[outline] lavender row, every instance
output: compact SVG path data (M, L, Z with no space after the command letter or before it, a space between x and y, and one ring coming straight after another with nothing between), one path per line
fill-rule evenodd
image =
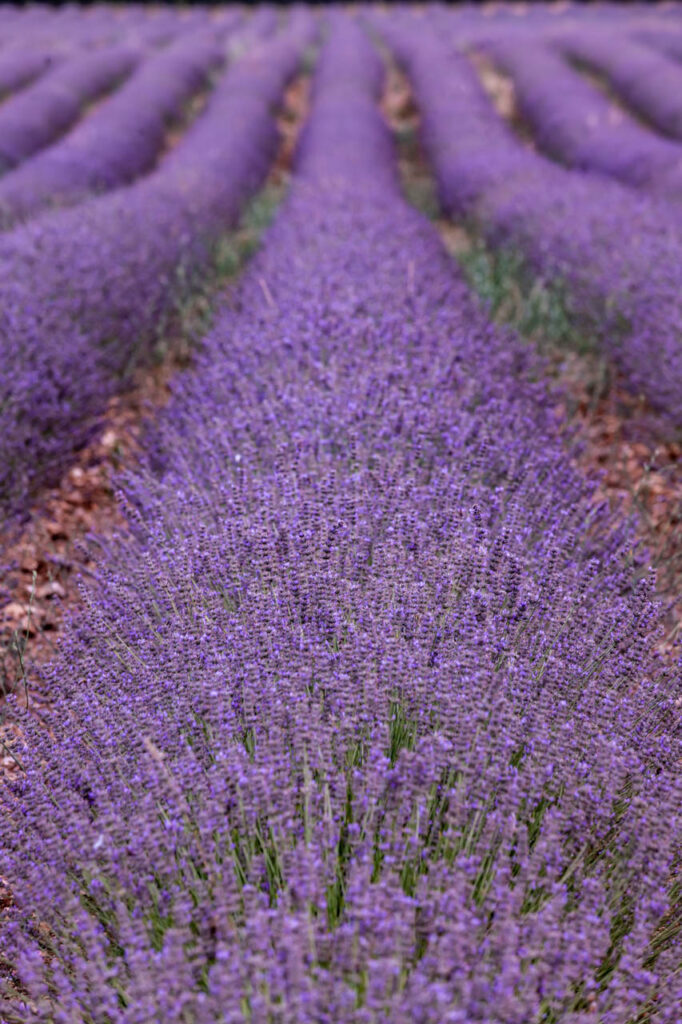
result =
M10 169L53 141L77 119L86 104L111 89L137 65L140 54L135 50L127 47L115 46L71 57L46 74L32 86L13 97L0 107L0 172Z
M632 4L567 5L563 6L549 3L539 3L528 6L521 17L517 10L502 4L494 9L490 8L482 18L480 9L474 5L464 6L431 5L429 11L421 18L416 30L420 32L422 26L437 31L444 41L456 41L474 45L485 40L546 39L570 32L607 32L615 39L634 37L655 25L662 31L668 24L659 11L657 16L647 17L637 12Z
M527 39L508 41L499 38L485 47L497 65L512 77L520 113L534 130L534 137L541 149L580 170L591 170L611 176L629 185L645 188L662 197L682 201L682 146L653 133L593 86L549 47Z
M682 23L676 31L672 31L668 28L662 27L648 27L634 33L634 38L678 61L682 60Z
M383 23L383 30L408 71L421 113L424 143L432 163L443 207L456 217L474 222L492 245L513 248L543 277L566 284L573 310L623 374L632 391L644 393L675 431L682 425L682 343L679 330L682 322L682 228L668 206L611 181L563 169L523 144L489 102L468 59L455 53L428 30L417 36L409 21L392 20ZM623 225L628 224L628 245L623 246Z
M55 56L51 51L44 49L26 49L22 48L0 53L0 99L4 99L7 93L11 93L28 84L47 70L55 60Z
M22 12L13 24L4 23L2 27L2 40L10 46L33 48L54 47L65 53L74 53L81 48L117 44L153 46L169 42L177 33L209 26L207 12L199 10L188 12L181 16L167 8L149 12L131 5L125 8L99 5L84 11L77 8L56 10L44 6L34 8L33 12Z
M164 143L169 122L180 114L185 103L206 83L210 72L224 60L224 52L215 35L202 33L182 39L157 55L150 56L115 94L101 104L93 115L84 119L64 138L0 179L0 225L5 228L47 206L72 205L90 192L103 191L129 182L152 167Z
M19 507L42 481L60 471L65 459L85 438L109 397L149 353L162 315L172 309L182 291L182 284L207 263L215 239L233 223L243 204L263 180L277 144L276 126L272 112L288 79L294 74L311 31L311 22L304 17L285 34L261 46L230 68L212 93L205 109L153 173L138 183L80 204L76 209L44 214L0 239L0 298L3 375L0 379L0 508Z
M329 1024L525 1024L536 1022L622 1024L646 1013L649 1024L674 1024L681 994L674 947L650 944L670 905L668 882L680 840L679 742L670 733L676 692L647 654L654 607L623 561L633 539L570 468L534 355L513 336L486 324L428 223L402 201L388 133L374 103L381 65L356 28L339 19L323 53L292 192L230 306L207 339L194 374L183 379L149 442L156 469L129 483L130 534L105 555L100 585L50 673L60 698L49 732L24 719L28 742L13 782L0 791L4 821L0 870L14 897L0 947L13 972L4 993L14 1021L229 1024L245 1021Z
M566 54L605 76L618 95L636 111L666 134L682 140L682 66L677 62L636 41L600 32L581 31L557 36L557 44Z

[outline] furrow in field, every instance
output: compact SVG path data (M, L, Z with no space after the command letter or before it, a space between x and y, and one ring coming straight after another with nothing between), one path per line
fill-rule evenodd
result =
M545 371L561 388L560 406L565 410L567 432L580 446L575 465L598 481L598 493L624 516L636 514L637 530L657 575L657 592L666 607L665 636L657 641L657 651L675 660L678 640L682 626L682 531L682 447L666 436L665 425L642 397L634 398L598 351L589 335L583 335L566 310L564 299L541 275L531 275L516 262L488 247L476 231L447 219L440 210L434 181L420 139L419 112L405 74L389 58L386 89L381 108L397 143L402 190L409 201L433 221L449 253L458 263L491 319L515 327L521 335L534 344L546 359ZM501 92L507 105L509 91Z
M635 41L597 31L577 31L557 34L556 42L562 51L573 59L603 75L622 99L661 131L672 138L682 139L682 68L678 62Z
M27 48L13 48L0 54L0 100L4 101L9 95L25 87L45 73L58 59L55 53L47 49Z
M40 685L41 667L54 654L66 617L79 606L79 578L92 576L98 547L88 547L87 537L108 538L123 522L116 495L118 483L133 468L140 451L144 422L157 416L170 397L175 375L188 370L196 348L218 310L232 301L235 278L260 245L261 236L287 190L294 151L307 108L308 74L298 75L287 88L277 118L280 146L262 188L248 205L236 229L219 237L214 261L197 292L191 295L165 327L158 343L158 361L137 371L129 388L109 401L95 437L78 452L56 488L42 492L27 522L0 533L2 556L0 598L0 700L10 691L22 695L24 680L31 678L32 708L41 708L46 696ZM0 759L5 771L17 768L8 751ZM5 722L5 743L17 734L13 725Z
M225 58L225 42L221 45L218 35L203 30L188 38L184 37L159 54L149 56L116 93L103 102L62 139L0 179L0 227L8 228L45 208L73 205L93 193L106 191L129 182L152 169L167 140L171 122L178 122L188 102L207 86L209 75L217 70Z

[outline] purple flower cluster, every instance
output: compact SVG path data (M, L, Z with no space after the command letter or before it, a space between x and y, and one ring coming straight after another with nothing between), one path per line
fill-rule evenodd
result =
M0 792L0 874L14 894L0 942L5 968L0 1016L19 1022L336 1024L588 1024L675 1023L682 994L670 932L670 879L682 835L673 684L649 656L653 608L646 582L635 586L626 558L633 541L570 466L534 355L512 334L490 326L455 273L434 229L402 200L387 129L374 104L381 64L359 29L338 15L322 55L292 191L260 251L150 438L152 470L127 486L130 531L104 557L100 582L51 671L58 701L47 731L26 716L22 768Z
M181 39L157 55L150 56L118 91L75 127L64 139L38 154L0 180L0 226L7 227L46 206L73 204L91 192L109 189L128 182L151 168L164 142L168 125L172 118L178 116L187 100L205 84L210 70L221 63L225 55L216 37L201 31L196 35Z
M603 178L562 168L525 145L489 102L469 60L453 50L426 27L416 33L411 18L382 20L382 30L409 73L421 113L424 144L434 169L443 207L454 215L474 221L492 244L514 248L543 277L566 284L575 313L587 321L586 327L614 361L634 391L645 393L654 406L663 412L674 430L682 424L682 223L667 204ZM628 245L623 245L623 224L628 224Z
M613 36L609 33L588 30L568 33L557 37L557 43L565 53L605 76L616 91L632 108L664 132L674 138L682 139L682 66L676 61L636 41Z
M0 172L12 168L55 139L75 121L86 104L111 89L135 67L139 59L139 53L130 47L113 46L68 58L43 76L33 85L8 100L0 109Z
M101 414L107 399L127 378L134 365L147 358L162 313L171 309L185 280L205 264L216 238L234 222L244 202L262 182L278 142L273 110L287 80L294 74L312 30L311 21L302 16L281 35L257 47L230 68L212 93L206 108L152 174L133 185L84 202L75 208L43 214L0 239L0 362L14 369L0 377L0 509L20 507L37 484L59 471L66 457L86 438L94 416Z
M531 39L507 40L499 38L485 48L497 65L512 77L519 111L531 127L539 147L575 168L603 173L632 186L643 187L661 196L682 201L682 146L655 134L610 100L549 47Z

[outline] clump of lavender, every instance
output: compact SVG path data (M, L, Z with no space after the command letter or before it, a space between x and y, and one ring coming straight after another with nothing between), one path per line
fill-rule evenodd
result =
M139 61L140 55L134 48L117 45L86 53L79 53L59 63L31 86L12 97L0 109L0 173L8 170L50 143L74 123L85 105L111 89L131 72Z
M11 48L0 56L0 98L5 99L7 95L27 85L46 71L57 60L56 55L45 49L29 48Z
M595 175L566 170L524 145L492 107L468 59L457 52L426 23L418 32L410 19L397 17L382 20L381 30L408 71L420 109L424 144L437 180L440 199L445 211L474 223L492 245L517 250L534 271L568 286L574 310L590 321L595 336L635 393L643 393L663 414L674 432L681 427L682 347L680 343L682 222L677 210L670 205ZM621 245L623 220L630 225L629 245Z
M570 468L534 358L513 335L486 324L428 223L402 201L386 128L373 104L380 76L378 58L359 29L339 15L321 57L311 118L301 144L293 190L243 281L237 299L208 337L194 374L179 381L170 407L150 436L150 468L125 488L130 530L104 558L100 580L51 671L61 697L48 734L25 717L24 769L0 793L4 819L0 871L15 896L2 933L4 1019L13 1022L361 1022L673 1022L679 1005L670 886L682 834L674 685L648 653L656 611L647 582L633 583L633 539Z
M68 457L84 443L112 394L129 380L133 368L151 356L159 320L170 311L190 279L204 268L220 235L234 223L244 204L264 179L278 141L274 110L286 83L295 72L315 26L302 12L276 38L257 46L229 69L213 91L205 109L153 173L134 184L82 202L77 208L46 213L0 237L0 357L9 370L0 376L0 508L5 514L23 510L37 488L60 473Z
M639 43L635 39L614 38L613 33L580 28L572 32L557 34L557 42L566 53L604 75L619 95L648 121L673 138L682 139L682 69L676 60Z
M46 207L68 205L81 201L90 193L107 190L129 182L152 167L164 143L169 123L180 115L183 106L207 81L210 70L221 63L223 56L217 37L200 30L142 61L136 73L89 117L83 120L60 141L36 155L0 180L0 226L6 228Z
M661 137L617 105L587 80L550 46L533 39L503 38L490 40L484 48L513 79L516 101L540 148L571 166L581 170L596 171L677 202L682 201L682 149L676 142Z

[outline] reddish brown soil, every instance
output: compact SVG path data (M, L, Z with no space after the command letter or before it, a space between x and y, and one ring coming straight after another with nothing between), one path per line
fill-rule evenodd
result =
M637 517L637 529L649 554L650 563L656 570L658 592L668 609L665 616L665 633L658 645L659 652L678 655L682 628L682 448L679 441L668 434L644 399L632 396L617 379L596 396L593 392L594 381L589 364L577 355L565 360L559 381L567 396L566 409L571 425L578 426L578 439L585 445L578 462L585 473L600 473L599 494L621 508L624 514L634 512Z
M520 120L513 80L507 75L500 71L487 56L478 52L470 53L470 58L477 72L484 89L492 101L498 113L507 120L514 122Z

